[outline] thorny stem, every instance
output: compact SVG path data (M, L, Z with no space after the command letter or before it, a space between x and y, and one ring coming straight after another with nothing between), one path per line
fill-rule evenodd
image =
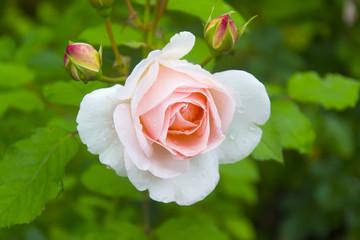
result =
M115 83L124 84L127 78L127 77L111 78L112 77L100 76L102 77L98 80L100 81L110 83Z
M209 55L204 58L206 59L203 59L203 60L200 64L201 67L203 67L207 64L212 60L214 56L211 54L209 54Z
M115 40L112 29L111 24L110 18L108 17L104 19L106 28L111 44L116 60L118 69L119 69L120 74L125 75L127 75L127 72L126 72L123 60L120 54L117 46Z
M130 13L130 19L134 19L134 21L138 27L143 28L143 25L140 20L137 16L137 14L134 10L130 1L131 0L125 0L127 7Z
M142 192L143 200L142 202L143 206L143 215L144 227L144 231L146 234L150 234L151 233L150 218L149 198L148 194L150 193L148 191L144 191Z

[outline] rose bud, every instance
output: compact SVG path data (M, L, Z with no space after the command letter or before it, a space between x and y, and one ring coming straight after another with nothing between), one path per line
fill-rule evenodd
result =
M113 0L89 0L90 4L96 9L100 9L112 7L113 3Z
M99 15L105 18L110 16L109 15L111 14L112 10L113 0L89 0L89 1L93 8L94 8L98 11Z
M98 51L90 45L85 43L73 43L69 41L70 44L66 47L66 51L64 55L64 63L65 67L68 71L73 79L77 81L82 81L85 83L98 79L101 75L102 55L102 45Z
M229 13L218 17L207 23L205 27L204 32L205 39L210 49L216 52L227 52L231 50L235 44L238 38L238 32L236 26L234 22L231 18Z
M205 39L210 49L215 52L229 52L234 46L237 40L241 37L245 30L247 26L256 16L255 16L250 19L239 28L236 28L235 22L231 19L230 15L232 12L225 14L214 19L213 20L209 19L204 29L204 33Z

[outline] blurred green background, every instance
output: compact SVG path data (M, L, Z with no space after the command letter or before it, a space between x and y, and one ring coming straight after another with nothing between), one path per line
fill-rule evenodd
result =
M272 101L273 115L268 124L264 126L264 137L260 146L249 158L232 165L222 165L220 182L215 191L202 201L187 207L150 201L152 235L146 236L143 232L142 197L127 179L118 177L99 163L98 156L90 155L83 144L79 143L79 151L66 167L64 182L57 197L46 204L45 210L33 222L0 229L0 240L87 239L267 239L360 239L360 106L357 102L359 89L360 69L360 22L357 16L360 5L358 0L229 0L218 2L219 9L237 10L234 19L238 26L246 19L258 15L231 53L217 58L206 67L213 72L231 69L242 69L250 72L265 84ZM63 67L63 54L68 41L86 41L97 47L104 40L104 70L107 75L117 75L112 66L114 59L102 20L87 1L53 0L2 0L0 4L0 160L12 144L33 134L36 128L47 126L59 126L70 132L76 129L75 119L82 96L95 89L109 86L104 83L92 82L85 84L71 80ZM208 53L202 36L203 26L211 10L212 2L207 0L191 1L170 0L166 11L159 24L157 45L163 46L175 32L189 30L197 36L195 48L188 58L198 64ZM142 34L130 26L124 27L129 15L124 1L116 0L111 20L121 54L131 57L131 68L142 59L142 51L133 43L141 41ZM312 87L321 77L330 82L334 79L338 82L319 92L311 92ZM143 16L143 1L135 0L134 7L141 20ZM304 91L300 93L298 82L304 80Z

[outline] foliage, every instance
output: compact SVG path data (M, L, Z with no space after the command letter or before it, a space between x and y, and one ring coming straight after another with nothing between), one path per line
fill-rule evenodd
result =
M360 239L359 197L360 189L360 132L359 128L360 110L358 102L360 83L359 20L352 25L343 21L342 10L346 1L277 0L245 1L225 0L217 1L213 17L235 10L231 16L238 26L253 15L258 15L231 53L217 57L205 67L210 71L223 71L229 69L243 69L252 73L265 84L271 100L271 117L263 127L263 139L250 157L234 164L220 166L220 181L215 191L203 201L188 207L150 202L151 234L145 234L143 230L142 196L128 181L99 163L98 157L88 153L85 146L79 143L76 134L76 116L81 100L85 94L109 84L97 82L81 83L70 80L63 66L62 58L68 40L88 42L98 48L102 42L104 46L103 70L107 75L116 76L117 72L113 67L114 57L102 20L87 1L0 1L0 160L0 239L228 239ZM197 35L197 42L188 59L198 64L209 54L202 35L203 27L209 16L213 3L207 0L189 1L170 1L156 29L154 47L161 48L175 32L187 30ZM130 70L140 61L146 44L144 36L129 18L129 13L124 1L115 1L112 17L114 34L122 54L131 58ZM144 1L134 0L133 5L140 19L144 19ZM151 1L153 11L156 2Z

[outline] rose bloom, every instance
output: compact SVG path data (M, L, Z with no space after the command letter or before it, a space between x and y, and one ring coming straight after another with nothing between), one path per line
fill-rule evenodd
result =
M151 198L157 201L166 202L174 201L181 205L189 205L201 200L213 191L219 180L219 163L233 163L248 156L261 140L262 131L256 124L264 124L270 116L270 102L264 86L252 75L244 71L232 70L212 74L199 66L180 59L191 50L195 42L195 36L189 32L182 32L173 36L168 44L161 50L153 51L133 69L124 86L118 85L109 88L99 89L85 96L81 103L77 118L78 130L82 142L86 144L91 153L98 154L101 162L115 170L119 176L127 176L134 186L141 191L148 189Z

